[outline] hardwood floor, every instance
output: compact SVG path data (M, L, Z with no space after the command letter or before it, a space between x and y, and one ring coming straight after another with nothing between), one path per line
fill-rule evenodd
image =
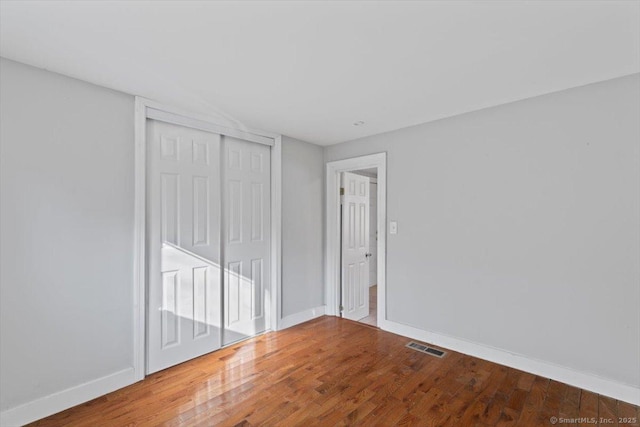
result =
M277 333L269 333L149 376L143 381L34 423L38 426L250 426L254 425L303 426L363 425L478 426L551 426L550 418L602 417L614 419L612 425L638 426L638 423L618 424L618 417L638 418L638 407L544 378L451 351L441 359L406 348L407 339L363 324L333 317L323 317ZM587 421L579 423L557 425L595 426Z

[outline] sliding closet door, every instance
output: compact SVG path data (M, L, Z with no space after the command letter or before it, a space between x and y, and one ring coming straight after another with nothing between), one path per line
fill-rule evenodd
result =
M223 225L224 289L224 320L223 345L257 334L265 330L265 295L270 276L270 198L270 147L224 136L222 161L223 165Z
M148 356L147 373L151 373L215 350L221 346L220 199L220 161L221 139L219 135L157 121L149 120L147 124L147 218L148 294L147 352Z

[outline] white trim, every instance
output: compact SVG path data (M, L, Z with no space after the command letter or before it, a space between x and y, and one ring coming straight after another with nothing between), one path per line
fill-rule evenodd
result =
M274 137L266 137L258 134L237 129L234 129L199 119L154 108L147 107L147 118L161 121L213 133L230 136L249 141L272 146L274 143Z
M0 425L5 426L21 426L35 421L69 408L83 403L106 394L131 384L136 381L135 373L133 368L128 368L117 372L80 385L69 388L32 401L28 403L3 411L0 415Z
M280 329L285 329L308 321L321 316L325 315L325 305L305 310L301 312L286 316L281 319L280 325Z
M146 106L143 98L135 97L135 149L134 172L135 176L134 203L134 257L133 324L133 360L136 382L145 378L145 348L146 326L146 192Z
M135 218L134 291L133 297L134 305L134 329L133 333L134 349L134 382L145 378L146 343L146 208L146 120L151 117L172 123L261 143L271 146L271 168L272 178L271 183L272 199L271 208L272 252L271 259L272 267L270 300L266 312L268 329L276 331L281 317L280 309L281 289L281 135L240 127L221 126L214 118L168 106L140 97L135 98Z
M270 307L271 313L267 313L269 321L267 327L274 331L279 330L282 317L281 307L282 289L281 273L282 269L282 236L281 232L282 224L282 185L281 181L282 167L282 141L281 136L277 136L274 141L271 151L271 196L272 200L271 209L271 243L272 247L271 252L271 271L272 295L270 295Z
M580 371L531 358L520 354L511 353L501 349L434 332L424 330L392 321L384 320L377 325L383 330L438 346L447 349L476 357L561 382L636 405L640 405L640 388L603 378L593 374Z
M378 234L377 257L377 278L378 282L377 311L378 322L386 320L386 183L386 152L330 162L326 165L326 259L325 271L326 283L325 291L326 315L340 316L339 310L340 298L340 273L339 269L340 261L339 239L340 234L339 225L339 203L340 173L362 169L377 168L377 226Z
M252 129L238 123L230 125L220 124L224 118L182 109L164 104L142 97L136 96L136 101L140 101L147 108L172 114L174 118L167 118L170 120L188 120L197 124L197 122L205 122L207 127L214 126L220 131L213 131L216 133L232 136L238 132L243 132L245 136L238 137L242 139L251 138L254 136L261 136L274 140L281 135L260 130ZM189 125L184 125L188 127L194 127ZM271 141L268 145L272 145ZM180 118L175 116L181 116Z

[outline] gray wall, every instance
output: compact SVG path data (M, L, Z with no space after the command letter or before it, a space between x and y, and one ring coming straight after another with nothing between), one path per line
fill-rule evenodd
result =
M282 311L285 316L324 305L324 266L323 262L324 256L323 248L324 234L324 207L323 203L324 185L324 153L322 147L283 136L282 149L282 171L283 193L282 210L282 280L283 292Z
M634 75L334 146L324 149L289 138L283 138L283 315L288 315L323 304L323 154L330 160L383 151L388 151L388 218L399 221L399 235L388 236L388 304L390 320L492 346L630 384L640 383L640 317L638 305L640 298L640 130L636 121L640 111L640 76ZM132 366L133 156L133 97L2 59L0 65L0 406L3 410ZM605 359L594 347L613 349Z
M387 292L389 320L491 346L638 387L640 379L640 126L640 75L628 76L329 147L326 151L327 161L384 151L388 152L388 219L398 221L399 234L388 236Z
M0 169L1 173L0 228L1 239L0 262L0 410L5 410L133 366L132 327L134 208L134 97L0 58ZM283 314L288 315L323 304L323 151L321 147L283 137Z
M132 366L132 288L134 209L133 97L0 58L0 232L1 236L0 263L1 322L0 331L0 408L4 410Z

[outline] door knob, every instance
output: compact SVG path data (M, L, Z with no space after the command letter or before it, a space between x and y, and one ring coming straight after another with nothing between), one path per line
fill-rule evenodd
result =
M366 252L365 257L371 257L372 255L372 253L367 253Z

